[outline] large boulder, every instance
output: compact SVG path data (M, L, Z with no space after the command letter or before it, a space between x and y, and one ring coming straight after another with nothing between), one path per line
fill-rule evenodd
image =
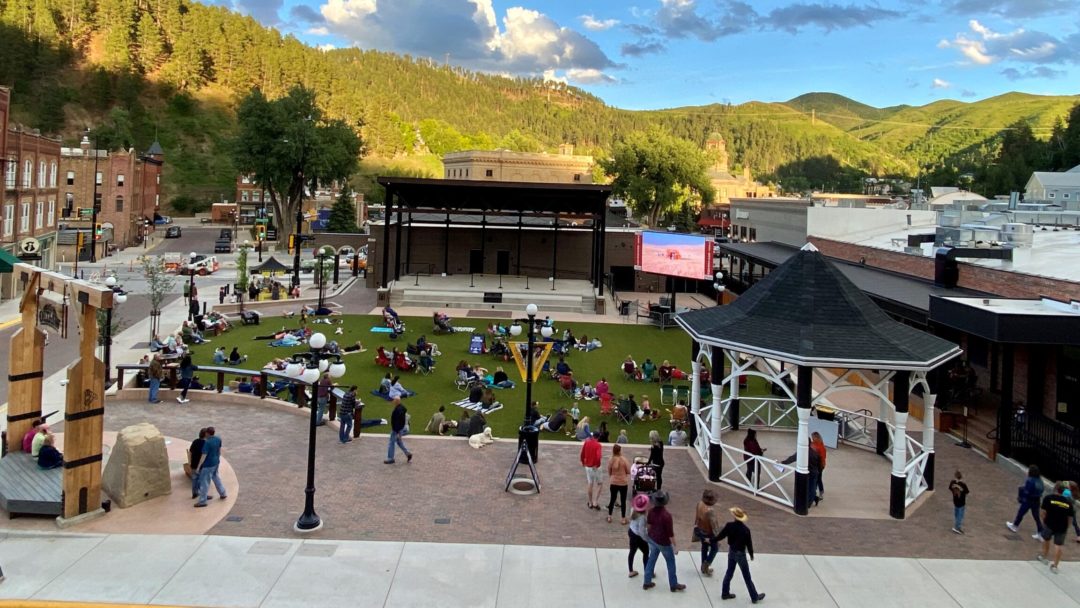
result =
M102 476L102 488L120 508L127 508L144 501L171 493L171 476L165 438L153 424L142 423L124 428L119 432Z

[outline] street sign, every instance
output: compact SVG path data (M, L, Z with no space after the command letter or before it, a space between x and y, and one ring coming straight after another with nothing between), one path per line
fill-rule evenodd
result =
M84 219L91 218L93 214L93 208L79 208L79 216Z

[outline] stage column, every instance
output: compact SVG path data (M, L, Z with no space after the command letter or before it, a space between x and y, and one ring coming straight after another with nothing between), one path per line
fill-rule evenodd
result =
M444 266L443 275L446 276L450 274L448 264L450 236L450 224L451 220L449 210L446 215L444 237Z
M395 230L395 246L394 269L394 278L396 282L400 280L401 259L402 237L402 214L401 205L398 205Z
M393 203L396 193L393 186L387 186L386 198L384 208L384 222L382 271L381 284L381 288L387 288L389 279L389 245L390 227L389 225Z
M600 227L599 261L598 266L600 278L599 296L603 297L604 291L604 279L606 272L605 258L606 248L606 212L605 203L601 202Z

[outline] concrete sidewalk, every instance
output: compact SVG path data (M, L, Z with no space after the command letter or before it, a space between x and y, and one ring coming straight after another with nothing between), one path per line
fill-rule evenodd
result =
M720 601L720 572L709 579L698 574L698 553L684 550L677 557L679 580L688 585L685 593L669 593L663 565L657 566L657 587L647 592L641 589L642 577L627 578L626 550L500 545L468 545L400 542L316 541L206 536L7 534L0 541L0 554L7 580L0 584L0 599L104 602L204 606L266 607L357 606L521 607L742 606L751 604L740 576L732 582L733 601ZM755 581L768 606L833 607L895 606L952 607L1079 606L1080 564L1063 563L1058 575L1036 562L760 555L751 563ZM722 555L715 565L723 570Z

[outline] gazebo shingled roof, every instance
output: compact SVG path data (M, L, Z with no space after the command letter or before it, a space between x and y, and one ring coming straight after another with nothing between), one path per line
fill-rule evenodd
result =
M677 323L699 342L801 365L870 369L930 370L960 353L960 348L950 342L893 320L810 244L728 305L680 313L676 318Z

